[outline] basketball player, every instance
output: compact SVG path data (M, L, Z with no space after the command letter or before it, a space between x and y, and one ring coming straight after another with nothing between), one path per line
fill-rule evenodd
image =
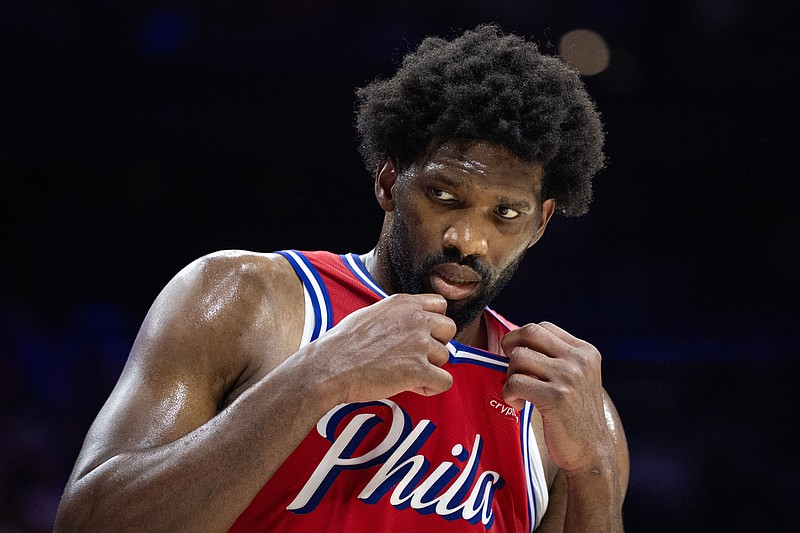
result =
M289 251L271 254L231 251L215 253L191 263L166 285L147 315L117 385L92 426L63 495L55 530L216 531L622 531L621 509L628 478L627 446L619 418L601 383L600 355L590 344L547 322L517 328L487 306L512 275L525 252L540 239L553 214L580 215L588 209L591 177L604 165L601 122L577 75L556 58L541 55L534 44L483 25L450 41L430 37L406 58L395 76L360 89L357 121L363 155L385 217L376 247L364 255Z

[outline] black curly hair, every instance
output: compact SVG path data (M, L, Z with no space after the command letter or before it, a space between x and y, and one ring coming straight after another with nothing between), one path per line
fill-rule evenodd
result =
M388 79L379 79L357 90L356 127L361 140L359 150L370 173L374 173L380 162L392 157L402 170L426 154L434 141L484 141L503 146L523 161L540 163L544 166L543 198L555 198L557 212L569 216L585 215L592 198L591 177L605 165L603 150L604 135L599 115L578 74L558 58L542 54L534 43L512 34L505 34L495 24L484 24L450 41L436 37L425 38L415 52L407 54L395 75Z

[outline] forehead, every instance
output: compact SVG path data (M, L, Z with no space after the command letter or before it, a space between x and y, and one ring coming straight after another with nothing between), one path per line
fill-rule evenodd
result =
M504 147L486 142L451 142L440 144L428 152L427 156L415 166L417 174L423 177L436 177L466 186L492 187L507 191L510 194L531 194L538 198L542 187L543 167L540 163L524 161L515 156Z

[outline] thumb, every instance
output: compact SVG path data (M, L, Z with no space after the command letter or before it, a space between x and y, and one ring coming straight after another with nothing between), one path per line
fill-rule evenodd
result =
M508 405L514 408L515 410L520 411L524 408L526 400L516 395L509 391L509 387L507 382L503 387L502 392L503 401Z
M446 391L451 388L453 381L452 375L444 369L430 365L429 370L426 374L424 381L418 386L411 389L412 392L425 396L432 396Z

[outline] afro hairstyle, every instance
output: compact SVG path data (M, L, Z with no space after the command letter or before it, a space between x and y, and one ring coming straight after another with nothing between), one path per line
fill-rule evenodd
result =
M450 141L484 141L504 147L521 160L540 163L544 169L542 198L555 198L557 212L571 217L587 213L592 197L592 177L606 164L603 149L604 135L599 115L578 74L559 58L541 53L536 44L513 34L504 34L495 24L484 24L449 41L435 36L424 39L416 50L407 54L393 77L374 81L357 91L356 128L360 138L359 150L369 173L373 174L382 161L393 158L402 170L424 158L435 143Z

